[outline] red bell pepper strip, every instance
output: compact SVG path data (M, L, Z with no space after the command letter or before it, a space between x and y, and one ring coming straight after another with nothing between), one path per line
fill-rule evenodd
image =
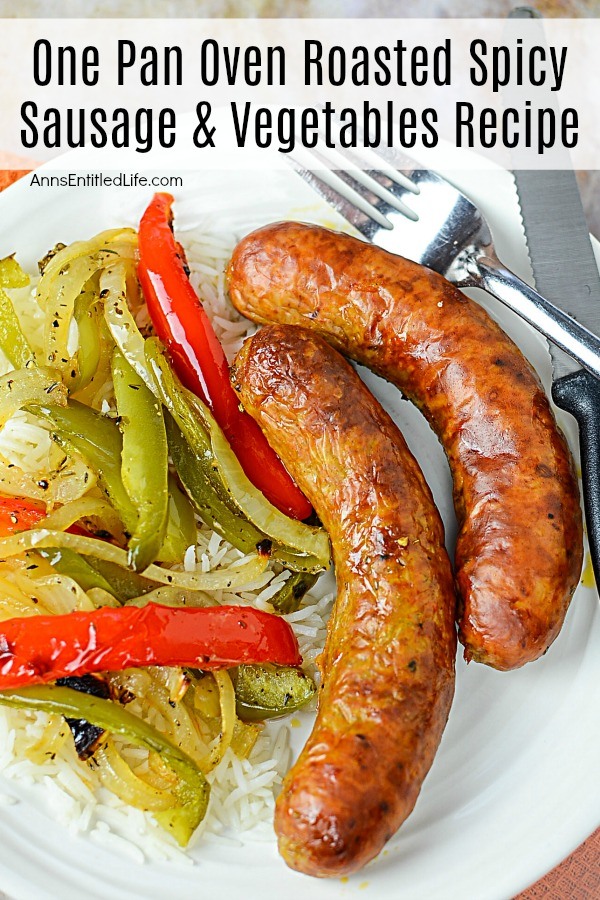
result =
M0 538L36 528L47 516L46 509L41 505L27 499L1 496L0 501ZM85 535L89 533L74 525L67 529L70 533Z
M139 258L138 275L156 333L169 350L174 369L184 385L208 405L227 438L248 478L281 511L296 519L305 519L312 513L312 507L292 479L254 420L242 409L230 383L228 362L210 321L188 278L183 248L175 240L172 229L172 195L157 192L144 214L139 225Z
M266 662L284 665L299 665L301 659L295 635L287 622L278 616L248 607L230 606L199 608L175 608L149 604L144 607L101 608L90 612L76 612L66 615L14 618L0 623L0 691L22 686L51 682L63 677L78 676L99 671L116 671L139 666L186 666L203 669L211 669Z

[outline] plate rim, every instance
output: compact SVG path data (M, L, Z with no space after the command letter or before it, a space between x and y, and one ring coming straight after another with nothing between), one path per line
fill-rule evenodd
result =
M588 832L587 825L580 828L578 834L583 833L583 837L574 837L571 842L572 846L565 852L561 850L561 855L557 857L555 852L551 853L552 860L549 865L544 864L543 870L540 869L541 862L533 876L533 880L528 880L525 884L521 878L521 886L517 889L520 891L536 881L550 871L577 848L583 840L587 839L594 831ZM26 190L28 185L23 183L23 178L8 187L1 194L15 196L20 191ZM0 868L5 888L11 889L7 882L12 871L11 869L7 869L3 859L0 857ZM590 235L597 261L600 261L600 242L592 235ZM369 867L361 872L358 877L364 875L365 880L369 880L370 870ZM22 896L17 885L13 896L18 897ZM53 169L56 173L56 159L53 162ZM72 191L77 189L64 188L65 191ZM0 199L0 206L6 201ZM35 171L40 171L45 165L40 167ZM29 892L27 900L33 895ZM306 882L307 885L313 883L311 879L311 882ZM490 897L495 895L489 894Z

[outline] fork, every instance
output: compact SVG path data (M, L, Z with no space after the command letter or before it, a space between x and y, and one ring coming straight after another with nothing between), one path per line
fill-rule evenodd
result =
M478 207L463 193L440 175L423 167L415 160L394 150L388 158L376 155L382 166L377 169L357 168L309 170L296 160L295 170L367 240L391 252L399 253L434 270L459 287L479 287L494 296L572 357L595 376L600 379L600 340L595 335L544 298L500 262L495 250L489 225Z

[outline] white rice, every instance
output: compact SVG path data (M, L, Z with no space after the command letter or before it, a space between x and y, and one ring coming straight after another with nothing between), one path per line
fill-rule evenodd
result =
M35 786L40 806L72 834L88 833L90 839L139 864L147 859L164 860L189 866L193 857L176 845L173 839L155 823L152 815L128 806L107 790L96 785L90 769L77 758L72 742L68 741L56 756L39 765L26 758L24 751L40 737L48 720L45 715L0 707L0 773L7 780ZM274 801L284 775L291 763L289 720L267 723L248 759L242 761L229 749L218 767L208 777L212 789L208 812L193 838L189 849L198 848L195 857L201 859L201 844L218 842L236 847L240 840L274 841L272 825ZM196 231L184 234L192 281L204 303L230 361L255 327L239 316L226 298L224 272L236 239L234 235ZM326 624L333 599L333 581L330 574L322 578L304 600L302 608L286 617L296 632L306 668L318 679L316 661L324 643ZM0 431L0 454L7 461L34 472L50 451L49 434L19 412ZM196 546L188 548L183 565L184 571L206 571L238 562L243 555L202 525ZM247 604L272 612L270 601L290 574L267 571L241 592L215 591L217 602ZM0 806L15 802L9 793L0 795ZM311 712L296 713L295 719L309 716ZM0 375L7 362L0 358ZM106 401L102 409L110 411Z

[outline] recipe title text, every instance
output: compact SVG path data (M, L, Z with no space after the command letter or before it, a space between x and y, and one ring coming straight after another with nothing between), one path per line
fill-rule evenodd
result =
M181 45L142 45L130 39L117 39L106 63L97 45L76 46L39 39L32 45L31 74L36 88L47 89L55 105L47 105L26 98L20 105L21 147L63 150L76 147L132 149L141 154L177 146L178 104L157 106L151 102L136 107L123 103L60 107L56 102L58 88L102 89L102 99L134 90L169 89L173 97L192 80L195 119L190 138L196 150L218 147L219 129L230 130L238 148L273 149L287 155L296 149L373 147L435 148L442 136L465 148L531 148L540 155L557 146L576 148L579 138L579 112L571 105L561 110L547 99L560 93L568 64L568 46L545 46L518 39L495 45L480 37L473 37L455 63L451 37L432 47L396 39L377 45L326 44L316 39L301 40L293 51L280 44L226 44L210 37L199 41L193 60L186 60ZM214 91L223 87L251 92L277 90L278 102L259 103L252 97L217 104L226 116L217 117ZM455 81L482 90L482 102L455 98ZM485 100L509 89L519 90L519 104L488 105ZM424 95L424 104L403 104L403 90L418 89ZM297 86L310 91L315 105L293 103ZM354 92L355 102L347 104L349 89Z

